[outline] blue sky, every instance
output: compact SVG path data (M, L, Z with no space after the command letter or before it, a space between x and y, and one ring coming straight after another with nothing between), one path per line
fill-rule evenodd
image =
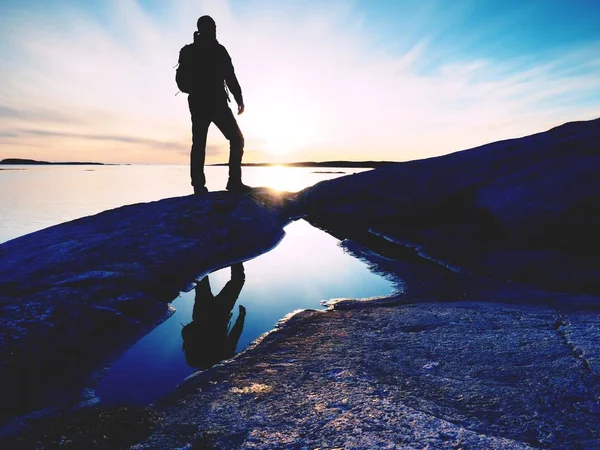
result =
M568 121L600 117L600 0L425 0L351 1L177 0L87 0L0 0L0 156L58 160L91 160L138 163L187 163L190 141L190 123L184 94L175 96L174 69L179 48L190 40L198 15L211 14L217 21L218 37L231 53L248 107L239 122L246 139L246 161L343 160L385 159L402 161L447 153L493 141L537 132ZM208 162L226 161L227 143L215 129L209 135Z

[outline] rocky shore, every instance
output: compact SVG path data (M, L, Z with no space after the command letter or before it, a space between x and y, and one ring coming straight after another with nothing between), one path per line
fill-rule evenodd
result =
M348 253L369 261L374 270L402 279L406 288L401 296L368 301L342 300L325 312L305 311L292 316L254 346L228 361L190 377L175 391L140 413L147 431L122 441L96 441L96 447L169 448L596 448L600 447L600 295L597 230L600 224L600 120L567 124L537 135L495 143L437 158L393 165L320 183L284 200L266 192L238 197L217 193L202 201L190 197L122 208L111 212L67 224L70 236L85 228L86 219L95 224L94 232L53 248L59 226L0 246L4 263L0 275L3 336L13 352L1 355L11 368L24 365L24 349L39 349L40 339L60 343L64 332L49 319L40 338L32 338L33 323L58 308L63 295L72 295L66 317L74 318L100 297L116 318L124 314L140 327L151 322L136 314L117 310L117 285L126 290L118 295L142 296L144 306L157 305L154 320L165 313L169 295L221 258L221 265L278 242L282 226L291 217L303 217L341 239ZM59 428L41 438L33 431L12 444L26 446L45 441L78 448L91 439ZM58 280L49 277L47 260L87 269L83 278L72 271ZM101 266L95 258L114 257L117 248L129 258L118 265ZM114 246L87 246L92 237L115 233ZM129 231L121 236L115 219L132 216L139 220L122 226ZM159 225L148 225L148 210L164 211L153 218ZM127 267L112 280L113 267ZM24 300L33 301L31 309L18 307ZM111 439L120 434L114 427L109 429ZM48 301L51 291L61 295Z
M73 390L75 381L112 353L126 347L170 314L168 304L183 289L208 272L231 262L252 257L277 244L284 234L283 227L286 222L279 213L281 205L269 204L269 194L239 197L222 191L203 197L190 196L126 206L45 229L0 245L0 405L0 420L56 402L53 391L62 396Z
M415 448L599 448L599 368L597 364L600 315L591 313L561 313L551 308L476 302L449 302L390 306L355 303L341 310L300 312L255 348L230 363L197 375L182 385L179 390L154 406L161 423L150 437L133 448L203 448L235 449L240 448Z

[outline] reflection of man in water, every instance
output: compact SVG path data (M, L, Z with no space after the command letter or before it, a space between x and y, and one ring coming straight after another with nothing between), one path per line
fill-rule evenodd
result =
M195 289L195 301L193 311L192 322L182 328L183 348L187 362L190 366L202 369L206 369L223 360L233 356L243 328L246 312L243 306L239 305L239 314L235 323L230 330L230 322L233 314L232 310L237 300L245 281L245 273L242 263L237 263L231 266L231 279L225 285L219 294L213 296L207 275L197 285Z

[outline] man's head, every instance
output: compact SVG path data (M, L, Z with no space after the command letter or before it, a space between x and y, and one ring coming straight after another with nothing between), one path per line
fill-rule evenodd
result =
M216 38L216 24L214 20L208 15L204 15L198 19L197 24L198 33L200 37L207 38Z

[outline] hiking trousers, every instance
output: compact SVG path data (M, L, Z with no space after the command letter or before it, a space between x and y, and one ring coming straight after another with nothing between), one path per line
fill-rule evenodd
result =
M188 101L192 123L192 139L190 173L191 177L191 183L196 189L204 186L206 181L204 173L207 134L210 124L214 123L228 140L230 144L229 165L229 181L233 183L241 183L241 166L244 144L244 138L235 118L226 101L218 102L206 102L205 98L189 94Z

